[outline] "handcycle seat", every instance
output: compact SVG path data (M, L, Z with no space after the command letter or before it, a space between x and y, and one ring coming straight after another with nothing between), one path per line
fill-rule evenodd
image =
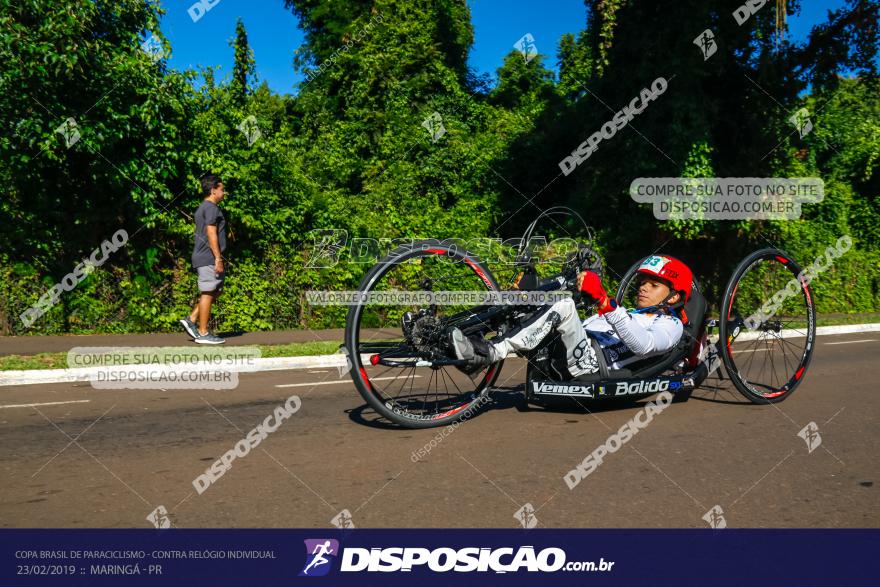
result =
M590 382L595 382L604 380L627 379L631 378L633 374L631 370L626 368L612 369L608 366L602 349L597 339L590 337L589 338L595 352L599 365L599 370L594 373L586 373L574 378L573 381Z

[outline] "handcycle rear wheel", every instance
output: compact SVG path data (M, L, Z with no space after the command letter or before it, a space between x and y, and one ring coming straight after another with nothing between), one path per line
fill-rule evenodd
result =
M405 311L412 311L417 318L414 328L416 340L440 339L439 332L458 316L468 314L466 306L442 305L421 308L405 305L385 305L366 302L369 294L421 291L499 291L499 286L488 268L475 256L451 243L433 241L416 242L399 246L373 267L364 277L358 287L363 299L350 307L346 323L345 348L351 365L350 374L358 391L372 409L393 423L410 428L426 428L446 425L473 416L487 400L488 390L498 377L503 361L495 363L468 377L441 357L425 358L424 348L416 348L401 327L401 317ZM380 340L365 340L362 328L378 328Z

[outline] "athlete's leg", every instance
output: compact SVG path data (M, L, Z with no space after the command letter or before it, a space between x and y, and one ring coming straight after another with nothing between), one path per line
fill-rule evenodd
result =
M556 302L545 311L534 317L499 340L490 343L499 356L505 356L511 351L516 352L535 349L548 335L555 332L560 338L565 349L568 368L571 375L575 376L598 371L598 365L593 348L577 313L575 302L570 298L565 298Z
M491 342L476 338L466 338L459 332L453 331L452 342L457 358L470 360L480 364L493 363L506 357L508 353L535 349L550 333L560 336L565 349L568 368L571 375L575 376L598 371L598 365L593 348L579 318L574 301L570 298L564 298L538 313L520 326L497 340Z

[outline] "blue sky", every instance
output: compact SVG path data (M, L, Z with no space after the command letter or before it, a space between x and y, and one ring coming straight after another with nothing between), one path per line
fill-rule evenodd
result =
M231 74L233 52L228 40L233 39L236 19L241 17L247 29L257 66L258 79L267 81L273 90L280 93L294 93L294 87L302 78L294 73L292 63L294 50L303 43L304 37L292 12L284 8L283 0L201 0L215 3L209 11L193 10L199 18L195 23L187 11L197 0L163 0L162 5L166 12L161 23L162 31L171 41L172 54L169 64L176 69L220 64L219 78ZM543 3L523 0L468 0L475 32L475 41L468 63L479 72L493 74L516 41L527 32L533 34L538 51L550 57L544 63L554 69L556 46L561 35L568 32L576 33L586 27L586 11L582 0L547 0ZM801 16L789 20L790 33L794 39L803 39L813 25L825 21L827 10L839 8L845 0L802 0Z

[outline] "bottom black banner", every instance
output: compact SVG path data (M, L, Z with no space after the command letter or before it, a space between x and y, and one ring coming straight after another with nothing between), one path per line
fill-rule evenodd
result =
M615 530L387 529L191 530L174 528L151 530L0 530L0 554L3 562L2 585L179 585L197 583L202 586L241 584L269 585L314 584L410 584L417 579L420 585L447 584L449 580L510 585L552 581L554 585L569 584L745 584L874 584L875 555L880 531L871 529L837 530L827 529Z

